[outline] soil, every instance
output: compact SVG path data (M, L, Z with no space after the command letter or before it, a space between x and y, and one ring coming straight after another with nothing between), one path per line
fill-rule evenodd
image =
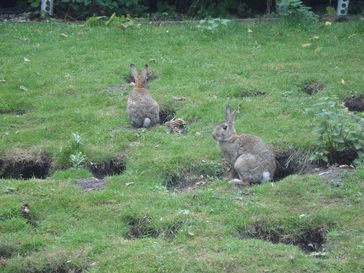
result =
M80 179L76 181L76 184L82 188L85 192L101 190L105 185L105 180L103 179L91 178L87 178L89 179Z
M363 112L364 110L364 96L354 96L356 97L351 97L344 100L344 104L348 109L349 111L358 112Z
M313 95L319 91L323 90L325 88L325 84L318 80L311 80L303 83L302 90L306 93L310 95Z
M97 178L101 179L107 176L117 175L122 174L126 167L125 163L123 159L115 158L111 158L113 159L108 159L101 162L92 163L88 166L93 175Z
M36 151L38 152L17 149L0 156L0 178L6 178L25 179L38 178L43 179L48 176L51 168L52 160L51 156L47 153L43 151Z

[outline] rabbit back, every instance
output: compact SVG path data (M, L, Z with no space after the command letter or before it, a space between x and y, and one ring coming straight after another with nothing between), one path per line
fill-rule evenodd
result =
M274 154L267 144L265 144L258 136L244 134L239 136L237 140L239 144L239 150L237 154L238 155L234 163L234 167L238 174L241 180L251 183L259 183L271 180L273 178L276 167L276 162Z
M257 136L246 134L237 136L230 141L224 142L220 142L220 147L223 153L225 160L230 167L234 169L242 181L250 183L259 183L271 180L273 178L276 167L276 162L274 154L267 144L266 144Z
M154 100L147 90L144 89L140 90L134 89L130 94L128 100L127 111L133 127L140 128L145 124L145 119L150 119L150 127L158 123L159 123L159 107L158 103Z

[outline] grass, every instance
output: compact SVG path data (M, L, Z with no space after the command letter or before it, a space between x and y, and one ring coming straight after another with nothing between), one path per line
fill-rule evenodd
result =
M236 125L237 131L255 134L277 149L293 149L310 150L315 140L312 132L314 114L304 111L322 97L334 97L341 101L352 92L363 94L363 21L293 28L279 23L239 24L232 23L226 28L213 33L188 25L144 25L121 30L115 27L82 27L73 24L55 23L0 23L0 134L0 154L8 156L14 153L25 160L27 154L48 153L52 159L52 171L46 179L19 180L9 178L0 180L0 271L5 272L360 272L364 270L363 214L364 168L360 167L345 176L340 184L335 185L315 176L292 175L276 183L238 189L219 177L223 156L210 134L215 125L224 119L224 105L242 106ZM181 136L170 134L165 126L161 125L148 130L132 130L127 117L126 106L129 87L125 80L129 75L129 63L135 63L140 67L147 62L157 77L150 85L152 94L160 104L171 108L188 123L188 133ZM123 174L107 177L104 190L84 193L75 183L76 179L93 176L87 169L63 169L68 163L73 133L79 133L83 143L80 148L90 162L100 162L113 158L124 158L126 166ZM324 231L324 244L317 250L326 253L324 257L314 257L299 247L299 239L319 229ZM206 185L195 189L170 191L167 183L183 175L198 180L199 174L209 181ZM311 96L303 92L303 82L321 81L326 87ZM23 202L30 206L30 216L20 210ZM123 84L126 89L113 91L109 87ZM175 101L173 97L185 97Z

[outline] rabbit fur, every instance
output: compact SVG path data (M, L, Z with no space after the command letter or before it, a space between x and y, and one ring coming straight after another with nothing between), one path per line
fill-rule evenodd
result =
M159 105L153 98L150 94L148 87L148 67L149 66L145 65L140 75L135 65L131 63L130 69L135 81L135 85L128 98L127 109L130 121L133 127L140 128L142 127L147 128L156 124L159 123Z
M218 141L226 162L228 165L230 172L230 179L239 178L240 183L245 183L249 184L256 183L263 183L272 179L276 168L276 162L274 154L267 144L266 144L257 136L246 134L237 135L234 127L235 115L232 111L230 106L227 106L225 110L225 122L222 123L216 126L212 134L213 138Z

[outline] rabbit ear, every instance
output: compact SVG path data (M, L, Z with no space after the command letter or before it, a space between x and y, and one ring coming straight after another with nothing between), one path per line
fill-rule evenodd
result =
M146 63L142 71L142 74L143 78L147 79L148 73L148 66Z
M228 105L227 107L226 105L225 112L225 120L230 123L233 123L235 120L235 114L231 109L230 105Z
M130 69L132 74L134 78L135 81L138 77L139 75L139 74L135 65L136 64L130 64Z

